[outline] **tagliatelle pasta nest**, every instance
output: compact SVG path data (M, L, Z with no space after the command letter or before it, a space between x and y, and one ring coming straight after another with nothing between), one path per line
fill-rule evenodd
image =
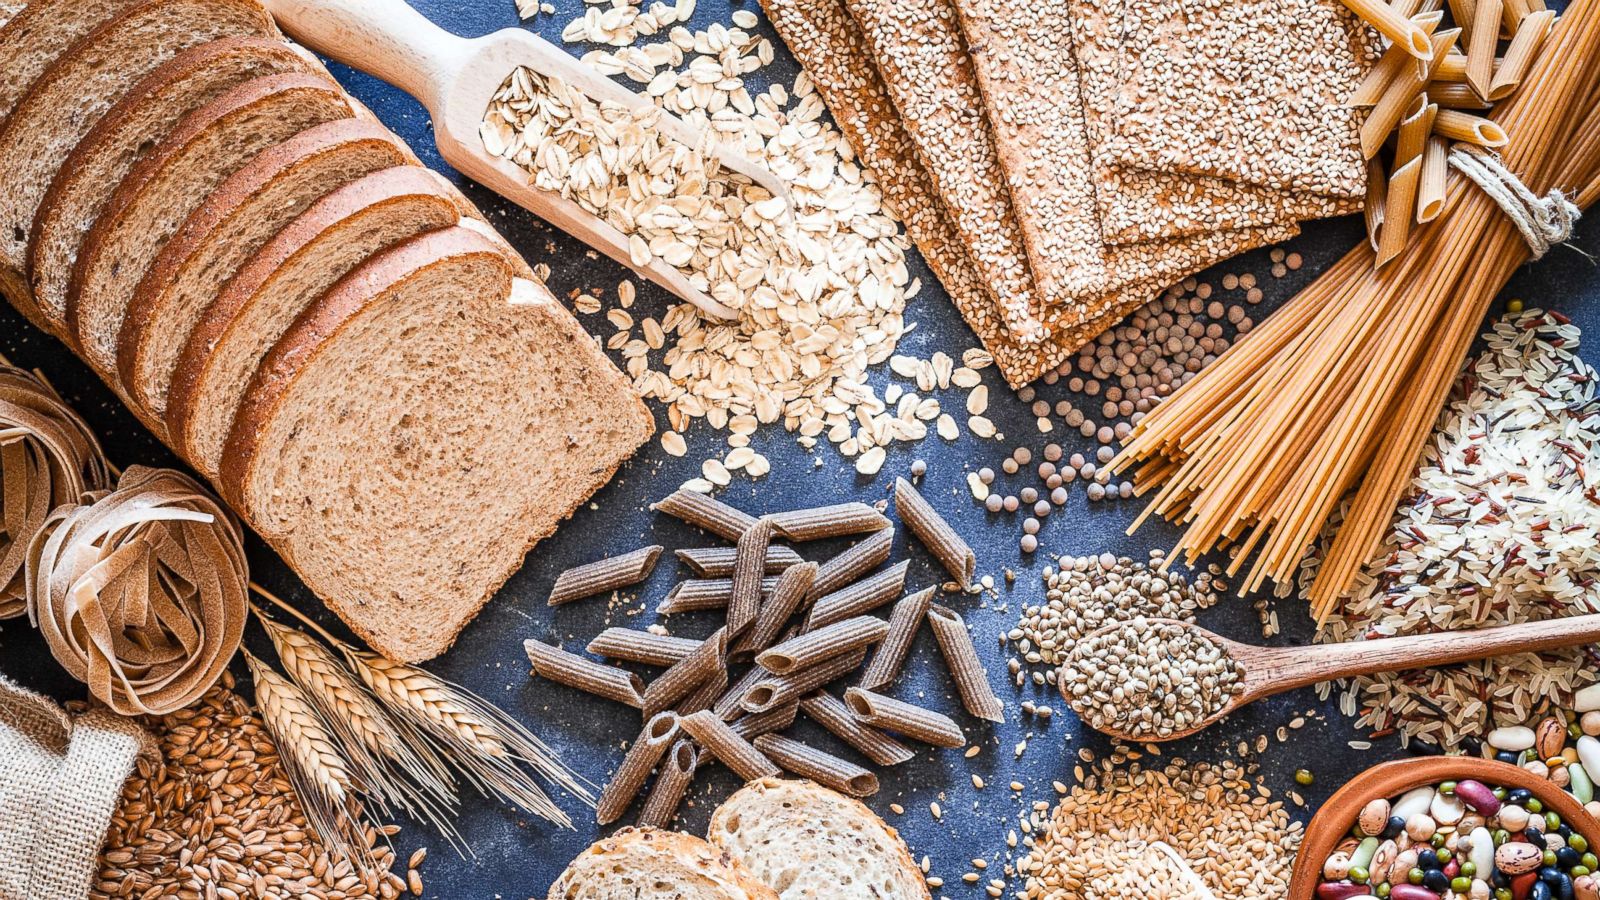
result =
M87 491L109 489L112 481L103 452L87 425L49 386L27 371L0 362L0 619L19 616L26 610L24 566L30 541L42 528L51 511L60 505L76 503Z
M59 507L51 512L28 552L27 589L29 616L44 635L56 660L117 713L163 715L185 707L205 693L217 680L239 647L247 614L247 567L239 525L218 500L190 478L175 471L133 466L121 478L115 491L89 493L86 505Z

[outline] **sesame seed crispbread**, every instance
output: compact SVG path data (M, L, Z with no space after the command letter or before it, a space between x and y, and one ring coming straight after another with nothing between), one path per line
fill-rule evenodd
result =
M1050 218L1054 213L1082 215L1076 192L1088 191L1098 208L1101 239L1108 244L1131 243L1297 221L1298 199L1284 193L1203 176L1147 172L1104 166L1096 153L1094 177L1062 169L1078 163L1084 141L1093 154L1095 133L1087 121L1096 113L1087 108L1068 30L1032 27L1039 19L1064 21L1071 15L1068 0L1045 0L1043 6L1008 0L955 0L1025 239L1037 246L1039 235L1068 236ZM1088 130L1083 141L1060 137Z
M1362 113L1344 103L1383 49L1375 31L1362 24L1337 0L1081 0L1086 5L1103 6L1119 25L1122 59L1111 150L1115 158L1140 168L1204 173L1267 187L1356 199L1364 193L1365 170L1357 136Z

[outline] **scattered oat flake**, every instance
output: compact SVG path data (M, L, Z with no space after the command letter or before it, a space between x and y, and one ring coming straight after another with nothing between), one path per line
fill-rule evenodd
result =
M663 450L670 455L676 457L683 457L687 451L687 445L683 435L678 432L669 430L662 433L660 440Z

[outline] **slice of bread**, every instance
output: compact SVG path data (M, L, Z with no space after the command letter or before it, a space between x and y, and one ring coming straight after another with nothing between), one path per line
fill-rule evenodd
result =
M87 4L78 0L8 0L0 5L0 17L5 18L0 30L0 121L10 114L17 102L50 65L85 35L134 6L147 0L106 0Z
M119 381L132 400L157 419L165 416L169 384L178 358L197 319L250 256L324 195L368 174L415 161L409 151L384 126L366 119L340 119L313 127L265 151L230 176L196 209L163 247L137 286L119 332L116 355ZM181 451L182 443L174 436L171 443Z
M245 393L222 458L219 488L322 598L380 653L413 663L440 654L539 541L602 485L652 432L652 420L628 382L566 310L524 278L498 242L459 225L415 238L367 260L309 306L262 361Z
M7 187L0 195L0 285L11 295L20 297L34 317L30 286L25 276L26 244L38 206L64 160L98 122L141 79L185 49L223 37L277 35L276 27L256 0L149 0L87 34L44 71L0 127L0 179Z
M26 264L36 304L43 318L56 331L64 325L66 289L72 266L87 231L94 224L116 186L126 178L137 162L163 139L186 115L244 81L273 74L312 70L313 65L299 49L276 38L244 37L213 41L185 51L146 77L112 108L67 157L45 194L32 223Z
M899 834L861 802L810 781L769 778L751 782L728 799L714 813L708 831L708 839L778 893L782 900L928 900L930 894L922 873Z
M546 900L776 900L777 895L743 869L737 862L696 836L657 829L627 827L597 842L577 856L551 886Z
M373 173L326 196L282 230L246 263L198 319L178 362L167 408L167 428L173 447L208 477L215 477L236 412L258 364L301 313L346 274L368 258L409 238L456 224L461 218L461 204L430 170L413 166L402 166Z
M117 189L86 238L75 265L67 294L67 323L83 358L109 382L115 381L117 343L123 318L137 286L163 245L219 184L263 151L317 125L356 115L339 86L318 75L290 72L247 81L189 115L133 171Z

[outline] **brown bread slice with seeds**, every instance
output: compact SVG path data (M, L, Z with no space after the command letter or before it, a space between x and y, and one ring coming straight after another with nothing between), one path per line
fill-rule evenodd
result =
M120 185L88 235L74 267L67 295L67 322L83 358L109 382L115 383L117 341L124 315L139 282L160 250L186 219L224 180L265 150L319 124L353 117L357 111L337 85L318 75L291 72L247 81L189 115Z
M464 201L435 173L417 166L403 166L373 173L320 199L251 257L199 318L178 358L167 407L167 425L172 445L200 471L214 478L237 410L256 367L300 314L341 278L365 260L406 239L458 223Z
M0 195L0 287L17 300L30 318L38 319L25 273L26 244L38 206L65 158L101 119L140 80L184 50L220 38L236 36L277 36L275 25L256 0L148 0L90 31L52 63L21 97L0 128L0 179L7 187Z
M117 376L128 396L154 419L163 419L167 410L168 390L176 362L196 321L245 262L283 228L323 196L373 172L415 162L410 152L384 126L364 118L336 120L312 127L265 151L230 176L193 212L160 251L135 290L117 338ZM173 434L171 444L181 452L184 444Z
M36 305L47 325L58 332L65 323L66 290L73 264L85 236L100 215L116 186L127 177L135 165L188 114L244 81L273 74L315 70L318 66L301 50L275 37L240 37L213 41L186 51L147 76L116 104L72 151L55 176L33 220L26 263Z
M532 545L550 534L650 436L653 422L629 383L565 309L533 282L516 276L526 269L476 228L455 226L417 237L369 259L309 306L269 352L248 386L224 452L218 485L233 504L352 629L386 657L422 661L445 651L458 632L520 564Z
M733 900L778 900L773 890L756 879L735 860L694 835L651 828L628 827L594 843L575 858L549 889L547 900Z

